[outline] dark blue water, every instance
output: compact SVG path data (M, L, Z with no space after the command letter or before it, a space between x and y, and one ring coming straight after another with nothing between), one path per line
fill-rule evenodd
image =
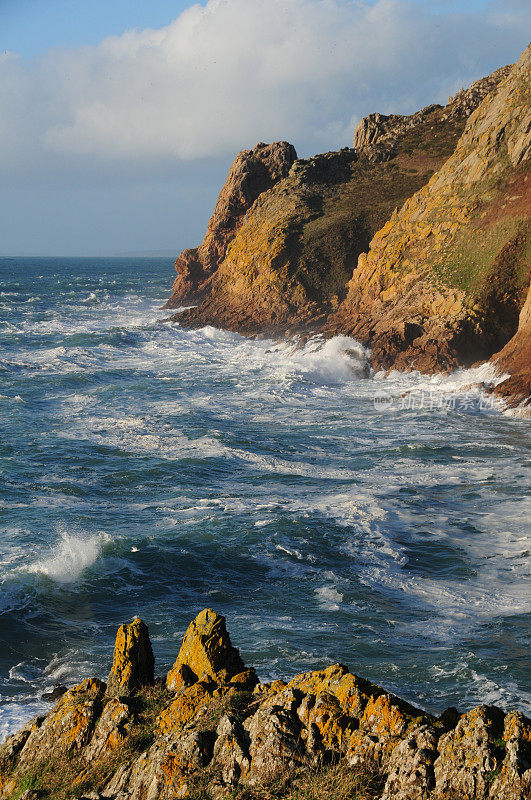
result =
M262 678L289 675L336 661L432 710L489 702L529 710L531 695L527 657L529 598L529 422L501 414L472 383L493 377L486 368L431 379L401 374L364 379L364 350L345 337L296 349L291 345L249 341L211 328L187 332L168 322L160 308L171 287L172 271L167 261L143 259L1 259L0 264L0 732L11 728L43 706L38 697L47 686L108 672L116 626L138 614L149 624L160 674L173 662L186 624L202 607L210 606L226 615L233 639Z

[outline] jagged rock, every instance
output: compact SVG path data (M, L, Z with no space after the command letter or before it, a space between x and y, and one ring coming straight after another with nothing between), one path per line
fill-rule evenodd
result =
M259 143L253 149L240 152L236 157L229 171L225 184L220 193L202 245L198 248L184 250L174 263L178 274L174 282L173 293L166 307L175 307L198 302L208 290L209 280L225 256L228 244L234 237L242 222L243 216L261 194L287 175L297 156L294 148L291 144L282 141L269 144Z
M437 735L435 731L427 726L423 726L411 732L408 738L402 741L392 750L387 767L388 775L381 800L425 800L427 794L435 785L433 766L437 753Z
M84 757L89 763L108 753L123 743L129 730L132 719L132 712L130 706L116 698L113 698L107 702L98 720L92 737L84 752Z
M249 738L248 750L251 762L249 770L243 777L243 782L251 785L272 782L297 765L302 764L304 760L304 746L301 736L301 723L296 713L296 709L301 699L301 694L287 689L277 695L266 700L251 717L244 722L244 728Z
M434 764L436 786L434 797L443 799L454 794L465 800L483 800L489 796L493 777L501 767L503 757L500 748L504 726L504 716L501 710L492 706L481 706L462 716L454 730L441 737L437 747L439 755Z
M216 739L213 752L212 765L221 771L222 786L234 787L240 782L245 783L248 778L251 761L249 750L250 738L240 721L229 715L225 715L221 719L216 730Z
M241 674L241 658L230 642L223 618L205 609L189 627L178 662L178 676L191 680L168 699L164 689L146 696L138 694L126 699L105 696L106 684L92 678L67 692L48 716L35 719L0 747L0 799L20 797L27 771L49 760L64 758L78 769L71 790L90 774L102 777L84 800L173 800L203 793L218 800L229 800L234 790L263 785L335 763L370 774L379 773L384 794L374 794L374 800L454 800L528 800L531 788L531 721L519 713L506 713L495 707L481 706L461 716L450 708L437 719L349 671L341 664L299 675L292 680L256 685L253 692L243 692L235 679ZM117 765L110 779L106 771L113 762ZM162 709L155 719L153 703Z
M504 74L503 70L477 84L481 87L455 98L448 106L429 106L408 117L372 115L360 123L354 149L344 148L338 152L321 154L309 159L295 161L288 174L257 197L243 217L237 216L237 229L229 242L221 235L219 256L212 261L207 273L199 271L200 305L174 316L181 325L196 327L210 324L251 335L310 334L323 329L328 332L326 319L335 313L347 294L349 281L360 255L368 250L371 239L403 202L423 186L454 150L469 113ZM177 266L186 280L190 270L178 262ZM398 331L394 336L399 344L400 335Z
M434 111L442 111L441 117L443 121L453 118L460 117L466 119L479 105L482 101L511 71L512 64L498 69L489 76L478 80L466 89L462 89L455 95L449 98L448 103L444 108L436 104L428 106L413 114L405 116L396 114L386 115L374 113L363 118L358 125L354 133L353 145L354 149L362 149L372 151L375 145L383 146L382 152L386 149L391 152L394 142L408 131L416 128L432 116Z
M494 388L496 394L505 399L510 407L519 407L521 412L529 412L531 403L531 284L527 293L527 297L520 314L517 331L501 352L494 355L491 359L497 369L504 373L508 373L511 375Z
M0 763L5 763L12 764L26 743L32 730L43 723L45 717L38 717L31 720L19 730L7 738L0 747Z
M102 793L103 798L142 798L142 800L171 800L188 797L191 780L198 770L209 762L212 752L212 741L209 735L198 732L193 732L186 735L169 735L160 738L144 753L130 764L122 766L113 777Z
M141 619L137 618L130 624L122 625L118 630L115 644L112 668L107 680L107 692L108 696L117 695L127 695L143 686L151 686L154 682L154 657L147 627Z
M157 727L162 733L181 730L200 715L208 707L215 697L220 697L221 693L217 686L211 681L199 681L178 692L175 698L169 705L157 718Z
M368 254L362 254L349 282L348 294L338 311L329 317L324 332L349 334L371 348L374 368L413 368L426 372L451 369L487 359L510 339L516 331L518 316L529 281L528 243L530 234L531 198L526 174L531 143L531 47L527 48L513 69L483 100L471 115L452 155L424 187L405 202L372 239ZM467 104L462 97L454 102Z
M531 721L519 713L511 712L506 715L504 724L503 741L505 745L505 756L498 775L494 777L489 797L493 799L500 798L507 800L528 800L531 796Z
M105 683L95 678L86 680L63 695L59 702L47 716L38 718L33 722L30 733L18 756L17 768L27 767L61 752L79 752L88 742L92 733L94 723L102 710L102 702L106 687Z
M247 670L238 650L232 646L225 624L225 618L210 609L204 609L192 622L186 632L177 660L167 676L167 688L174 691L182 689L186 684L201 680L210 680L217 684L227 684L233 681L240 686L253 687L257 681L254 669Z

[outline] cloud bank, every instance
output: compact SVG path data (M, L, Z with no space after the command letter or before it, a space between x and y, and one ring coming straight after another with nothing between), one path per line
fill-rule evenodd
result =
M407 0L380 0L373 4L359 0L211 0L204 6L194 5L161 30L132 31L105 40L97 46L52 51L36 60L25 60L9 52L0 57L0 171L5 175L35 173L47 169L74 170L81 164L104 173L120 164L146 171L157 165L209 158L223 158L260 140L289 139L304 154L349 145L356 121L371 110L409 112L433 100L446 101L447 94L517 57L526 44L531 26L531 9L524 3L498 2L482 13L435 13Z

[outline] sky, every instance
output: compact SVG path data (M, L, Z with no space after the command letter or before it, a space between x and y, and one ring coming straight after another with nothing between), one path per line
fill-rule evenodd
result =
M211 0L198 4L171 0L0 0L0 255L110 255L123 252L178 251L199 242L232 159L239 150L253 147L258 141L291 140L301 157L349 145L358 120L368 112L409 113L432 102L446 102L448 95L506 63L514 62L531 39L531 4L526 0Z

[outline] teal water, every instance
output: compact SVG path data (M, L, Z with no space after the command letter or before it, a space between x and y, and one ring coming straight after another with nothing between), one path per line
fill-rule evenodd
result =
M412 374L368 377L364 349L345 337L296 349L291 345L249 340L210 328L188 332L165 320L160 308L172 285L171 264L159 259L0 259L0 735L45 707L39 697L48 686L108 672L116 626L140 614L149 625L160 675L172 664L188 621L206 605L226 615L232 638L263 679L286 676L337 661L432 711L487 702L529 710L531 703L527 649L529 630L529 422L501 414L472 383L493 377L484 368L431 379Z

